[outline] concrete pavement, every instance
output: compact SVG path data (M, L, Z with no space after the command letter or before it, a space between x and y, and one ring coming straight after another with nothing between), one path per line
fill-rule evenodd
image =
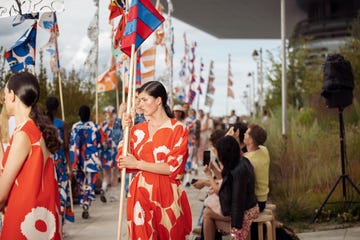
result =
M90 215L89 219L85 220L81 218L82 208L76 205L74 206L75 214L75 224L65 224L65 230L67 234L66 240L113 240L117 239L119 201L102 203L98 194L96 201L92 203L89 211ZM353 228L314 232L299 233L298 236L301 240L360 240L360 226ZM200 210L202 206L202 202L197 199L204 196L206 190L197 190L191 186L185 188L188 196L192 213L192 224L194 228L196 225ZM122 239L126 239L126 224L124 216L123 221ZM196 237L192 234L189 239L193 239ZM119 197L119 192L120 184L117 191ZM196 176L197 179L203 176Z

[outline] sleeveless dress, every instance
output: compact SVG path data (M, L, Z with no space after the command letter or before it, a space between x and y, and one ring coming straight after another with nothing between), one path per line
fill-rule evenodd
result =
M136 158L147 162L156 163L167 163L170 167L170 175L165 175L143 171L138 171L135 175L131 183L127 200L127 209L128 235L129 239L136 239L149 240L153 239L166 240L172 239L181 240L186 238L190 232L192 227L192 220L190 207L186 193L180 183L180 180L183 174L188 153L188 132L183 124L171 118L171 123L156 131L151 140L148 130L148 123L144 122L136 125L131 129L130 149ZM122 151L122 147L119 147L119 155Z
M31 144L31 150L21 169L16 177L14 184L11 189L9 195L4 217L4 223L0 238L2 240L11 240L9 239L24 240L47 239L56 240L61 239L61 224L59 194L57 186L57 181L55 176L54 163L52 157L45 159L39 142L42 134L35 124L34 120L28 120L24 125L15 130L14 134L19 131L23 131L29 137ZM2 162L2 170L6 164L9 152L11 148L13 138L12 136Z

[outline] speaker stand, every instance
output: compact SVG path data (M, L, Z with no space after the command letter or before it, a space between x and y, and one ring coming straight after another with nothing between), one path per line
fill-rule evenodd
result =
M340 136L340 140L341 160L341 174L338 178L336 182L328 194L313 218L312 223L314 223L317 218L330 197L335 190L337 186L341 181L342 183L342 188L343 202L346 202L347 198L346 185L346 180L349 182L352 187L356 190L359 195L360 191L345 171L345 141L344 143L345 134L343 118L343 107L339 107L339 118Z

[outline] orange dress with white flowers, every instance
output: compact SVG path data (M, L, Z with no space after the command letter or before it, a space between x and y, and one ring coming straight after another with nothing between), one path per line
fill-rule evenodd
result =
M183 174L188 153L187 142L188 144L188 133L185 126L172 118L168 123L161 128L150 138L148 130L148 122L135 125L131 130L130 141L130 152L139 160L154 163L167 163L170 167L170 175L165 175L143 171L137 171L131 183L127 200L127 209L128 235L129 239L140 239L144 240L153 239L161 239L165 240L172 239L184 239L190 233L192 225L191 211L186 193L180 184L180 180ZM119 147L119 154L121 154L122 147Z
M4 223L0 237L1 240L5 240L45 239L56 240L61 239L60 204L59 195L52 156L45 160L39 141L42 135L41 131L37 127L33 120L28 120L23 126L15 130L14 135L20 130L26 133L31 143L31 150L28 156L20 170L10 191L4 217ZM11 138L2 162L1 169L5 167L13 139Z

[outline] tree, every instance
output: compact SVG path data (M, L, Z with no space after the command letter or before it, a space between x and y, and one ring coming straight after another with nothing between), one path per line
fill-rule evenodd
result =
M40 57L39 72L39 73L37 76L37 78L39 82L40 88L40 92L39 103L43 106L45 106L45 102L48 95L47 76L46 69L43 64L43 52L41 49L39 53Z
M313 54L308 46L309 39L302 39L295 41L291 41L286 45L287 63L286 79L287 81L287 104L295 108L299 108L310 104L310 99L319 94L322 85L321 68L321 57ZM281 60L280 53L277 59L273 53L268 52L271 65L271 74L266 75L271 86L266 95L266 108L273 109L281 105L281 78L282 74L281 65Z

